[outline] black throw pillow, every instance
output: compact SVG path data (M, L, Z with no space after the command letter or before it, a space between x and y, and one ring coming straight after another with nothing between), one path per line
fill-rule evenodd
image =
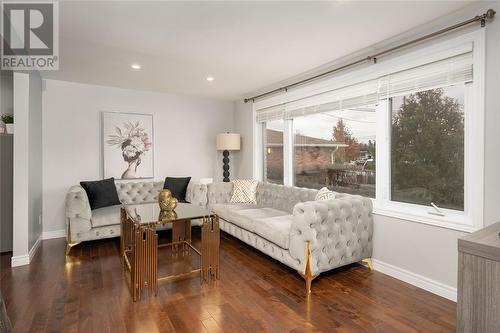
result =
M112 206L121 204L116 189L114 178L107 179L96 181L84 181L79 183L85 190L87 194L89 200L90 206L92 210L104 207Z
M186 194L188 185L191 179L191 177L184 177L180 178L172 177L166 177L165 180L164 185L164 189L169 189L171 192L173 197L177 199L180 202L186 202Z

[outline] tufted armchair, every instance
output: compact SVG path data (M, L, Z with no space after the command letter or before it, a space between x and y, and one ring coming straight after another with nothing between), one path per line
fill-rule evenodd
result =
M310 293L311 281L322 272L367 259L371 266L373 226L371 199L359 196L337 193L335 199L326 201L315 201L317 190L263 183L258 184L257 189L256 204L240 204L230 203L233 187L232 183L214 183L208 185L208 205L219 215L221 229L277 260L296 270L306 280L306 289Z
M66 196L67 239L68 241L67 253L70 248L80 242L85 241L105 238L116 237L120 235L120 211L121 205L107 207L91 210L88 198L84 189L79 185L75 185L70 188ZM159 193L163 187L163 182L116 182L116 187L119 199L124 204L136 204L157 201ZM207 203L207 186L190 182L187 189L186 198L188 202L194 203L205 207ZM193 221L194 226L200 223L198 221Z

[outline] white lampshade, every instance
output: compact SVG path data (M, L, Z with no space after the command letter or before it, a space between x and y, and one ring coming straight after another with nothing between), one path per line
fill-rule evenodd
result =
M216 146L217 150L240 150L240 134L234 133L222 133L217 135L216 140Z

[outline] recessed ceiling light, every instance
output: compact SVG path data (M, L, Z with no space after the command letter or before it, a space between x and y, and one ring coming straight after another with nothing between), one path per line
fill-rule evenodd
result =
M209 82L213 82L215 80L214 77L210 76L206 77L206 80Z
M133 64L131 64L131 68L135 70L139 70L143 67L139 64L135 63Z

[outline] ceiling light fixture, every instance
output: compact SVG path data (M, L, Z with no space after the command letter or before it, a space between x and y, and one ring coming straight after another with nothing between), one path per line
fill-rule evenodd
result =
M206 80L209 82L213 82L215 80L214 77L210 76L206 77Z
M135 70L139 70L143 67L139 64L135 63L133 64L131 64L131 68Z

